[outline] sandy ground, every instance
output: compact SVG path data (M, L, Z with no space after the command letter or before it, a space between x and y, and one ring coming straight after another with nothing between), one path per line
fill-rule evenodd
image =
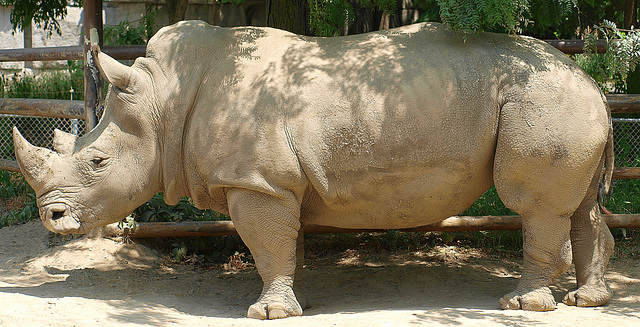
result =
M302 316L274 321L259 321L243 318L246 310L259 294L261 283L256 270L229 271L170 264L158 253L140 244L125 244L116 240L81 238L63 242L53 237L37 222L0 229L0 326L364 326L444 325L449 326L640 326L640 262L613 261L607 279L617 294L607 306L596 308L575 308L560 304L554 312L500 311L497 300L516 286L519 269L518 262L484 256L468 257L445 249L437 256L380 262L365 262L354 256L336 263L315 265L306 269L307 292L314 304ZM574 280L570 273L564 275L554 287L556 299L561 300L566 290L572 287Z

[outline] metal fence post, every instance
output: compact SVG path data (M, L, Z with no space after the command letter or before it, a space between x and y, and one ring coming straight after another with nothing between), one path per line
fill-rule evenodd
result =
M96 126L98 122L98 113L100 109L103 82L98 70L93 61L91 50L91 43L92 29L94 36L97 31L97 43L102 47L103 31L102 6L102 0L84 0L84 61L85 83L85 111L86 115L85 124L85 131L88 132Z

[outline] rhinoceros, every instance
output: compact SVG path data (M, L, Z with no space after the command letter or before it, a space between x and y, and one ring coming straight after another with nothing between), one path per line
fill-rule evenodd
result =
M603 277L613 246L613 239L599 212L598 198L609 190L613 165L611 117L605 98L593 80L561 52L539 40L527 37L486 33L464 36L436 23L424 23L360 35L330 38L307 37L272 28L244 27L226 29L191 20L163 28L148 42L147 55L128 67L96 49L94 55L103 77L111 83L105 102L105 112L97 127L80 138L56 130L52 150L32 146L14 129L16 156L26 179L36 192L41 218L46 228L59 233L84 233L94 227L117 222L160 191L169 205L188 195L198 208L209 208L228 215L251 252L264 285L257 302L248 308L248 317L270 319L301 315L303 310L293 290L295 274L302 262L301 227L304 223L345 228L403 229L435 223L466 209L493 184L505 205L521 214L524 237L524 267L517 288L498 301L503 309L552 310L557 307L549 287L574 261L578 286L563 299L568 305L595 306L606 303L613 296Z

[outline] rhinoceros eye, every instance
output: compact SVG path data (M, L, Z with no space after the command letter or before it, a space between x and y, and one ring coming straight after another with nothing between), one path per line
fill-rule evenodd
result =
M92 159L91 160L92 165L96 168L99 168L105 165L107 160L104 158L97 157Z

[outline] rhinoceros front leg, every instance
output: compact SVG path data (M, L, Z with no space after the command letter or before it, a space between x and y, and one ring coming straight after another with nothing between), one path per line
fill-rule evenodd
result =
M274 319L302 315L302 309L296 298L293 289L293 285L296 266L296 246L300 224L299 217L300 207L293 194L286 194L278 197L244 189L230 189L227 193L227 199L231 218L239 234L252 253L259 273L264 283L262 292L257 302L250 307L247 314L248 318L267 319Z
M613 293L604 279L604 273L614 246L614 240L606 224L602 219L597 206L593 200L587 210L578 210L572 217L571 239L572 243L573 259L576 269L577 289L568 293L563 300L566 305L587 306L597 306L605 304L611 299Z
M502 309L521 309L533 311L548 311L556 309L556 303L549 287L555 280L559 276L567 270L571 262L571 246L569 238L570 228L570 222L568 216L538 215L522 215L524 242L524 267L517 288L499 300Z

